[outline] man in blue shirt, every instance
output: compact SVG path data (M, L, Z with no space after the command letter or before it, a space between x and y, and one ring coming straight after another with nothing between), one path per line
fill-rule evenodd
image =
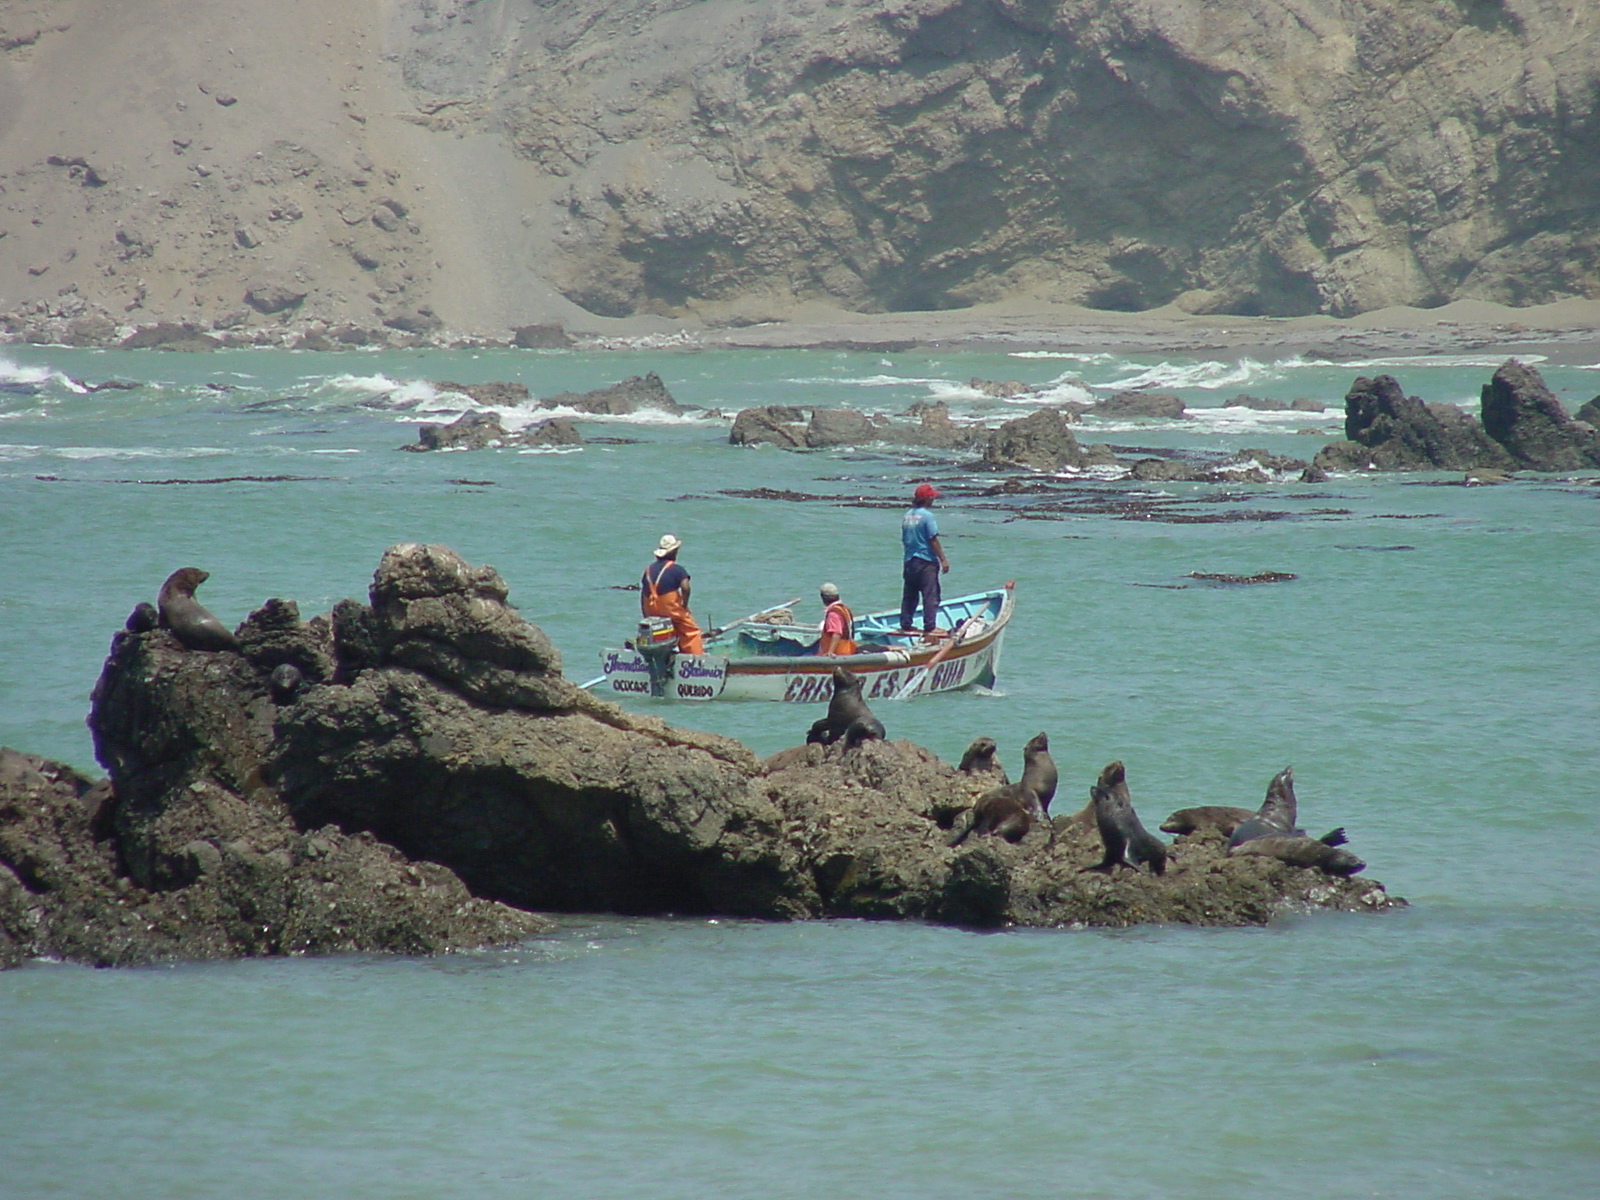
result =
M902 539L904 554L900 633L915 633L912 623L919 596L923 606L923 632L925 636L936 633L936 616L941 597L940 573L948 573L949 564L940 542L937 523L932 511L934 502L940 494L931 484L923 483L915 488L913 505L902 519Z

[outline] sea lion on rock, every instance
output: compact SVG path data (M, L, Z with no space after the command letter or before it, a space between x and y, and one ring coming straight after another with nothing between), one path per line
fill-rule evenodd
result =
M885 728L872 713L862 698L862 679L842 666L833 670L833 690L827 716L814 723L807 734L806 742L830 745L843 738L850 747L867 740L882 740L886 735Z
M978 799L972 810L972 820L968 827L948 843L952 847L960 845L969 836L976 833L1000 836L1013 843L1019 842L1038 824L1045 823L1046 818L1037 796L1025 783L1021 782L994 789Z
M1301 867L1314 867L1329 875L1348 877L1365 869L1366 864L1354 854L1329 843L1326 839L1315 839L1302 835L1273 834L1254 838L1229 849L1229 855L1256 855L1276 858L1290 865ZM1333 832L1343 835L1342 830Z
M995 741L988 737L979 737L972 742L964 753L957 770L968 775L998 774L1002 785L1010 782L1002 764L996 756L997 747Z
M130 614L125 624L127 630L134 633L144 633L152 631L158 627L160 622L160 615L156 606L145 601L139 603Z
M158 598L159 621L161 626L171 631L188 650L237 650L238 644L233 633L195 599L194 590L209 578L209 573L194 567L185 567L173 573L164 583Z
M1297 802L1294 789L1292 767L1286 767L1270 781L1265 800L1257 811L1235 828L1228 839L1230 849L1252 839L1277 835L1289 835L1295 831L1297 820Z
M1254 811L1234 806L1201 806L1177 811L1170 815L1159 827L1161 831L1178 835L1194 833L1203 830L1214 830L1225 836L1231 835L1239 825L1256 815Z
M1021 781L1023 785L1034 793L1044 814L1048 815L1049 805L1056 791L1058 779L1057 769L1049 752L1048 738L1045 732L1041 732L1024 745L1024 768Z
M1101 862L1085 868L1081 872L1097 871L1110 873L1119 865L1134 869L1147 864L1154 875L1162 875L1166 869L1167 847L1143 827L1133 807L1126 783L1124 764L1114 760L1103 769L1097 782L1091 789L1096 822L1102 841L1104 852Z
M1305 837L1304 830L1297 827L1297 801L1294 789L1292 767L1287 767L1269 783L1266 799L1258 811L1239 823L1230 834L1228 845L1230 850L1251 840L1272 836ZM1319 839L1325 846L1336 847L1347 842L1344 827L1337 827Z
M304 683L304 675L298 667L290 663L280 663L269 675L269 688L273 701L281 706L292 702Z

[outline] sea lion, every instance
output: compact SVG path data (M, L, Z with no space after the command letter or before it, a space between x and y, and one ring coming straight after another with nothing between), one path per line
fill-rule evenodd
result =
M1238 826L1255 815L1252 810L1231 806L1201 806L1177 811L1170 815L1159 827L1161 831L1177 835L1188 834L1203 830L1215 830L1225 836L1231 835Z
M1301 867L1314 867L1329 875L1348 877L1365 869L1366 864L1351 852L1338 848L1325 839L1315 839L1302 835L1273 834L1254 838L1229 849L1229 855L1256 855L1276 858L1290 865Z
M973 833L1001 836L1014 843L1021 841L1037 824L1044 823L1046 819L1037 795L1022 782L994 789L980 797L972 809L972 820L966 829L948 842L951 847L959 845Z
M886 735L885 728L872 713L862 698L862 679L842 666L833 670L833 689L827 716L814 723L807 734L806 743L830 744L845 738L847 747L857 745L862 741L883 739Z
M274 702L281 706L292 702L304 683L304 675L298 667L290 663L280 663L269 675L269 690Z
M159 625L170 630L188 650L237 650L238 644L233 633L195 599L194 590L209 578L209 573L194 567L185 567L173 573L164 583L158 598Z
M968 775L998 774L1001 786L1010 782L1002 764L996 756L997 747L995 741L988 737L979 737L972 742L964 753L957 770Z
M1289 835L1295 831L1297 820L1297 802L1294 789L1292 767L1286 767L1270 781L1265 800L1257 811L1235 828L1229 838L1229 849L1251 839L1277 835Z
M1041 732L1024 745L1024 767L1021 783L1036 795L1041 809L1046 815L1057 788L1058 772L1049 751L1048 737L1045 732Z
M1143 827L1133 807L1126 783L1124 764L1115 760L1103 769L1097 782L1091 789L1096 823L1105 850L1101 862L1085 868L1081 872L1097 871L1109 873L1119 866L1135 869L1147 864L1154 875L1164 874L1167 856L1167 847Z
M125 623L126 629L134 633L144 633L152 631L158 627L160 622L160 617L158 609L147 601L143 601L138 604L130 614Z

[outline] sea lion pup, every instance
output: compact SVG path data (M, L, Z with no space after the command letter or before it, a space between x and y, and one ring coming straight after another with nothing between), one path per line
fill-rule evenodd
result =
M159 624L172 632L188 650L237 650L238 643L233 633L195 599L194 590L209 578L209 573L194 567L185 567L173 573L164 583L158 598Z
M836 667L833 672L833 691L826 716L813 724L807 734L806 743L831 744L850 735L846 745L855 745L865 740L883 739L886 735L885 728L872 713L862 697L862 679L843 667Z
M1286 767L1270 781L1265 799L1259 809L1235 828L1229 838L1229 849L1251 839L1276 835L1289 835L1295 831L1297 819L1297 802L1294 789L1292 767Z
M1159 827L1161 831L1177 835L1188 834L1203 830L1215 830L1225 836L1231 835L1238 826L1256 814L1251 810L1230 806L1201 806L1177 811L1170 815Z
M134 633L146 633L158 628L160 621L159 613L156 607L145 600L139 603L130 614L125 623L126 629Z
M1041 732L1024 745L1024 767L1021 783L1034 793L1044 814L1048 816L1049 805L1056 791L1058 779L1057 769L1049 752L1048 738L1045 732Z
M1002 764L996 756L997 745L993 739L988 737L979 737L972 742L964 753L958 768L959 772L971 775L990 774L998 774L1001 786L1010 782Z
M1348 877L1365 869L1366 864L1351 852L1339 848L1325 839L1315 839L1302 835L1273 834L1251 839L1229 849L1229 855L1256 855L1276 858L1290 865L1301 867L1314 867L1329 875Z
M1124 764L1114 760L1103 769L1097 782L1091 789L1096 824L1102 840L1104 854L1100 863L1084 868L1079 873L1097 871L1111 873L1118 865L1134 869L1147 864L1154 875L1164 875L1167 856L1167 847L1143 827L1133 807L1126 783Z
M1021 841L1036 824L1045 822L1046 818L1037 796L1025 783L1020 782L994 789L980 797L972 809L972 820L966 829L949 841L951 847L958 846L973 833L1000 836L1013 843Z
M290 663L281 663L271 672L268 681L269 691L274 702L280 706L292 703L304 682L304 675L298 667Z

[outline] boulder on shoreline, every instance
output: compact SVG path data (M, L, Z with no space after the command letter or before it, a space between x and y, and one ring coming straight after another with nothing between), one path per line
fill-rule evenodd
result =
M446 547L402 544L383 555L366 604L344 600L330 615L303 622L291 601L271 601L239 627L240 652L191 653L165 630L119 631L94 694L90 723L108 784L11 751L0 762L0 963L47 955L104 964L193 957L359 950L417 953L520 939L548 926L527 910L726 915L762 918L889 917L973 924L1120 925L1146 921L1249 925L1304 906L1375 912L1401 904L1371 880L1334 879L1276 861L1233 859L1203 839L1179 840L1164 878L1083 874L1102 852L1092 832L1065 819L1014 844L980 837L952 850L949 831L987 785L905 740L794 748L765 763L735 740L677 728L592 696L563 678L556 648L508 603L508 586L491 567L471 567Z

